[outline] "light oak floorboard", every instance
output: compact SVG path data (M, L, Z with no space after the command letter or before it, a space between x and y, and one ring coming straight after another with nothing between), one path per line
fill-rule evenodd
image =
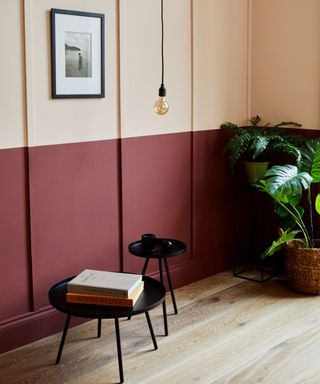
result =
M320 296L306 296L289 291L283 278L275 278L262 284L233 277L228 271L175 290L179 314L174 316L169 294L167 298L169 337L163 336L163 323L161 306L150 312L159 348L155 352L144 315L135 316L131 320L121 319L120 324L125 382L129 384L191 384L195 383L208 384L320 384ZM4 354L0 355L0 384L106 384L119 382L119 378L114 325L114 320L103 320L102 337L96 339L97 321L93 320L69 330L60 364L54 364L60 340L61 333L54 335Z

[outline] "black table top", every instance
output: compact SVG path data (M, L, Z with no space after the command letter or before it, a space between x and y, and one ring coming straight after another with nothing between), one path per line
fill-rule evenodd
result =
M143 276L144 284L144 289L140 297L133 308L117 307L80 304L66 303L67 283L76 276L71 277L61 281L51 287L49 291L49 300L52 306L62 312L74 316L88 318L100 318L102 319L126 317L149 311L159 305L165 299L165 288L159 281L147 276Z
M152 251L146 250L143 245L141 240L136 241L130 244L129 244L128 248L130 253L136 256L141 257L156 258L160 258L164 256L169 257L176 256L185 252L186 250L186 244L181 241L173 239L160 238L156 238L155 242L155 246ZM163 241L170 241L173 245L169 248L163 248Z

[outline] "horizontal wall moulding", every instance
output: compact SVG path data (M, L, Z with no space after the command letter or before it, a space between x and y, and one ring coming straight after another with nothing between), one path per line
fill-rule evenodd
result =
M11 323L7 322L5 326L0 326L0 354L13 349L56 333L62 331L65 320L64 314L58 312L52 308L44 308L44 309L31 313L22 315L20 319L16 318ZM73 318L71 322L71 327L81 324L86 321L88 321L88 319Z
M6 328L15 327L24 323L33 321L40 318L47 317L48 315L52 315L55 311L51 306L46 306L39 310L34 312L30 312L22 314L6 319L5 320L0 322L0 332L4 330Z

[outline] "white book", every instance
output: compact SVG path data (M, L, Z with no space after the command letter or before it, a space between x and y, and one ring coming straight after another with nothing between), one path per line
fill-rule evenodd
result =
M86 269L79 274L75 278L68 282L67 288L68 292L94 294L99 294L119 296L127 298L131 295L134 290L138 287L142 280L142 275L96 270Z

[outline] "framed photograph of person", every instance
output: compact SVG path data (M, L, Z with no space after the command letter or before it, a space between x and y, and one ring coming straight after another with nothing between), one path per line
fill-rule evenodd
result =
M102 14L56 9L51 9L51 43L52 77L52 98L105 98L104 81L104 15Z

